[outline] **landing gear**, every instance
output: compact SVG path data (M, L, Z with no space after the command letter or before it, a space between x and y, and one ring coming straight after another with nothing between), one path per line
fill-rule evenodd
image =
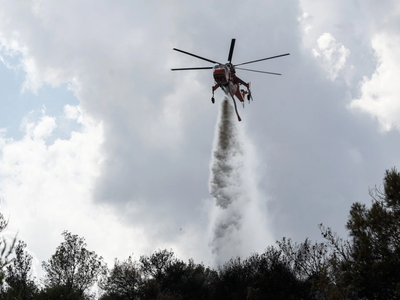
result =
M252 100L251 92L249 88L249 83L247 86L246 84L247 90L246 92L244 89L241 89L241 93L244 100L245 99L245 95L247 95L247 99L250 103L250 100ZM244 101L243 104L244 106Z
M248 93L247 94L247 99L249 102L250 104L250 100L253 100L252 95L250 89L250 82L247 84L246 85Z
M212 88L212 96L211 101L214 105L215 102L214 93L217 88L221 86L217 83L218 84L215 84Z
M252 94L249 88L247 94L247 99L249 102L250 104L250 100L254 101L253 100Z

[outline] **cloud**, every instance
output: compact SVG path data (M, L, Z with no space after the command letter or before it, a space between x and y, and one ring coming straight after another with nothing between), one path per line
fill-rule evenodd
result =
M346 60L350 54L350 50L343 45L336 41L334 37L329 33L325 33L319 37L317 41L318 46L318 50L313 49L313 54L318 58L322 59L324 65L329 75L328 78L333 81L337 78L340 72L345 68L346 64Z
M75 107L75 111L82 129L71 133L70 139L57 139L51 144L48 140L56 126L57 118L46 115L44 110L36 121L32 113L24 120L22 128L25 133L22 139L16 140L6 137L6 131L0 138L0 197L2 201L2 212L10 218L9 230L20 231L19 237L27 243L30 250L34 249L36 261L47 260L54 250L60 240L62 230L68 230L86 238L89 244L96 250L101 247L103 256L111 263L117 251L126 255L130 253L133 246L131 242L125 240L127 235L145 241L139 229L134 229L120 223L119 218L112 209L106 206L96 205L93 201L92 193L95 181L100 173L100 168L103 158L100 148L104 139L103 128L101 123L96 122L84 113L79 107ZM70 106L65 110L70 111L74 109ZM115 245L120 245L116 252Z
M400 36L396 34L382 33L374 36L371 41L371 45L375 52L377 61L376 69L370 78L365 76L359 87L360 95L358 99L353 99L348 108L355 110L359 110L367 113L378 120L382 130L387 131L396 128L400 131L400 103L399 99L400 91L400 60L399 56L400 52Z
M37 122L30 120L33 116L28 116L23 119L22 122L21 126L21 130L25 132L26 137L27 137L34 140L43 140L52 135L52 133L57 126L55 120L55 118L45 115L43 115L38 122Z
M261 239L257 245L252 238L255 224L277 238L285 236L300 240L306 236L320 238L316 224L323 222L342 233L351 203L363 199L368 203L367 188L380 182L382 171L398 161L398 137L392 132L386 136L377 133L367 114L351 114L346 106L355 96L356 85L363 77L372 78L376 65L371 47L371 32L387 22L394 24L393 1L376 4L370 1L319 1L303 0L232 2L199 1L195 4L176 0L147 2L139 7L136 2L82 1L21 1L20 5L0 0L0 32L1 54L9 66L16 66L24 76L25 96L36 92L39 100L49 86L67 85L79 102L79 106L65 106L62 117L46 111L27 116L24 136L18 140L3 131L0 145L15 162L2 157L3 166L9 166L0 192L7 197L10 221L41 259L47 259L60 241L60 228L65 225L86 238L90 248L104 256L123 259L133 252L140 255L161 248L172 248L181 258L209 259L208 232L219 212L209 194L209 167L218 108L211 104L212 72L170 72L171 67L209 66L206 62L172 51L175 47L218 61L226 61L231 37L237 39L233 61L238 63L289 52L290 56L253 65L255 69L280 72L284 76L273 76L237 71L241 78L252 83L254 102L239 111L244 121L238 124L239 141L243 143L243 163L253 172L243 173L247 189L260 192L261 204L267 194L268 217L256 213L267 211L264 207L248 206L243 214L254 217L255 222L242 222L240 237L244 243L261 250L267 242ZM62 96L53 101L64 107ZM387 25L393 33L400 26ZM216 103L224 96L216 93ZM21 103L18 97L11 106ZM313 48L320 56L312 56Z
M310 22L312 19L312 18L307 12L303 12L301 16L297 18L303 28L304 31L307 35L313 27L310 23Z
M158 247L176 245L175 249L193 249L185 254L189 256L197 246L185 246L180 240L186 236L197 237L200 244L202 234L198 232L207 213L199 214L203 204L202 200L208 196L207 186L209 150L212 140L213 117L216 113L215 106L209 115L210 106L205 106L203 101L210 93L198 79L201 74L187 74L173 75L167 66L178 61L172 47L188 39L177 36L176 28L184 28L178 23L186 20L186 15L177 16L176 6L169 3L148 4L139 9L135 3L120 5L111 4L106 1L71 2L67 5L59 4L52 1L25 1L23 5L15 7L0 1L1 10L9 12L0 24L1 44L21 54L21 63L26 74L24 86L25 93L33 92L40 94L40 89L48 85L55 86L65 82L80 102L80 107L66 106L64 110L66 120L80 120L83 110L88 118L102 125L102 142L94 147L88 161L71 173L89 181L87 186L54 183L52 177L44 173L41 181L47 186L74 191L74 200L86 197L92 201L89 206L76 205L77 215L94 213L111 206L119 215L118 220L131 230L131 234L119 229L123 235L138 243L129 250L144 254L143 246L152 251ZM69 145L82 135L73 130L70 140L57 140L54 131L39 129L37 121L32 128L42 133L37 142L46 145L41 156L45 158L56 145ZM81 155L71 153L65 157L67 167L80 162ZM95 236L101 240L97 232L89 233L91 225L82 219L81 226L86 236ZM52 152L53 160L41 162L48 165L61 164L61 157ZM96 175L92 174L94 167L88 163L101 156L101 164L96 165ZM190 5L178 4L182 11L189 10L195 15ZM135 232L146 229L146 237L138 238ZM53 134L54 144L45 139L45 135ZM102 224L113 222L110 212L110 219L102 220ZM47 206L49 212L58 207L40 203ZM77 145L74 151L89 146ZM209 141L204 134L208 129L210 133ZM38 163L33 166L41 170L42 164ZM83 139L92 137L89 133Z

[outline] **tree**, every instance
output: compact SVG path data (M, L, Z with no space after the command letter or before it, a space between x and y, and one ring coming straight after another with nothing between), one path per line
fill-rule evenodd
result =
M93 299L82 294L78 291L71 290L71 289L64 285L57 285L59 286L47 287L46 287L39 292L34 298L34 300L90 300Z
M400 295L400 180L400 175L395 168L386 171L384 179L384 190L382 191L376 187L369 192L372 198L372 205L369 209L365 204L355 203L351 206L350 217L346 225L352 240L351 259L343 262L342 268L346 273L349 284L355 287L359 298L366 299L397 299Z
M0 286L2 286L5 275L5 272L4 268L13 260L9 258L12 253L15 246L16 240L16 235L10 245L8 244L6 239L2 235L0 238ZM0 212L0 233L4 231L8 224L8 220L7 222L4 217Z
M358 299L355 291L355 287L348 282L346 273L343 268L343 265L351 262L352 260L351 256L352 246L351 242L340 237L328 227L324 227L321 223L319 226L322 235L326 241L326 246L328 250L328 255L319 277L312 282L312 291L322 299L336 300L343 299Z
M27 253L25 249L27 245L24 241L19 241L14 251L15 257L11 264L7 266L7 269L5 281L7 284L5 291L2 296L6 299L16 299L25 300L32 299L38 291L38 289L35 283L31 278L32 256Z
M212 282L216 276L216 272L204 267L202 264L195 264L192 259L187 263L175 258L173 251L164 250L160 250L148 256L140 256L140 269L142 277L138 292L140 299L189 299L194 300L199 299L209 299Z
M283 238L282 241L277 241L278 246L282 251L286 260L294 271L298 278L304 280L317 275L320 274L325 265L328 258L328 248L326 244L322 243L316 243L312 244L310 240L307 237L304 242L299 244L297 243L293 243L291 239L287 239Z
M213 292L213 299L302 299L304 295L307 295L308 290L304 288L303 280L298 279L290 264L283 254L282 250L277 249L273 247L269 247L264 253L260 254L255 253L243 261L238 257L230 260L222 266L219 267L218 274Z
M212 291L212 286L213 282L217 277L217 272L207 267L207 268L202 264L196 264L191 258L185 266L184 271L181 278L181 284L176 287L183 299L191 299L193 300L210 299Z
M100 281L100 286L105 292L101 299L123 299L130 300L137 299L138 292L141 282L141 276L140 269L136 262L133 261L131 257L126 260L120 263L116 258L113 268L108 276L104 278Z
M248 275L245 271L243 262L239 257L235 257L237 258L232 258L221 266L218 267L218 276L215 281L213 289L213 299L246 299L248 284L249 286L249 280Z
M167 268L168 268L176 262L173 250L169 251L165 249L164 250L160 250L156 252L149 256L141 256L139 260L141 264L141 269L145 277L155 279L160 282L165 276Z
M99 274L105 274L106 270L102 257L100 257L94 252L87 250L85 240L77 235L72 234L65 230L62 234L65 240L57 247L56 252L47 262L42 262L42 266L46 273L45 275L44 282L46 288L52 290L60 286L64 288L63 291L67 291L69 293L76 293L79 295L83 295L97 281Z
M160 250L154 253L149 256L141 256L139 260L141 265L141 272L144 278L143 286L142 284L141 289L141 299L152 299L161 293L166 292L165 289L167 288L165 280L166 276L167 269L171 267L177 261L174 255L173 251L169 251L165 249L164 250Z

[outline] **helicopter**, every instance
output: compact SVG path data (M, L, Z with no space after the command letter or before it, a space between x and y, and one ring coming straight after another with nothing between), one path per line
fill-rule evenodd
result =
M236 74L236 69L248 71L273 75L280 75L282 74L237 67L239 66L290 55L289 53L269 57L237 64L232 64L232 58L236 39L232 38L228 58L228 62L224 64L219 62L196 55L173 47L173 50L183 53L214 64L214 66L204 67L178 68L170 69L173 71L200 70L213 69L213 76L215 83L212 89L212 95L211 99L212 103L215 103L214 92L220 87L226 94L231 96L233 101L236 114L239 122L241 120L234 96L244 105L246 95L248 101L253 100L250 88L250 82L247 83L241 79ZM245 86L247 90L241 89L241 86Z

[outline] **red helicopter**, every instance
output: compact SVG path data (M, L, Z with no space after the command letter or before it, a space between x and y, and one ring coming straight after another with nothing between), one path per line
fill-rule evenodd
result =
M236 69L274 75L282 75L277 73L254 70L237 67L243 65L290 55L289 53L279 55L256 60L246 62L234 65L231 63L236 39L232 39L228 56L228 62L224 64L181 50L174 48L172 49L174 50L215 64L214 67L205 67L183 68L177 68L171 69L172 71L191 70L196 70L213 69L213 76L216 84L212 88L212 95L211 102L215 103L214 94L215 90L220 87L225 93L230 95L232 98L237 116L239 121L242 121L238 113L236 103L234 96L244 105L244 102L246 95L249 102L253 100L250 89L250 82L248 83L236 76ZM239 89L241 85L245 86L247 90Z

